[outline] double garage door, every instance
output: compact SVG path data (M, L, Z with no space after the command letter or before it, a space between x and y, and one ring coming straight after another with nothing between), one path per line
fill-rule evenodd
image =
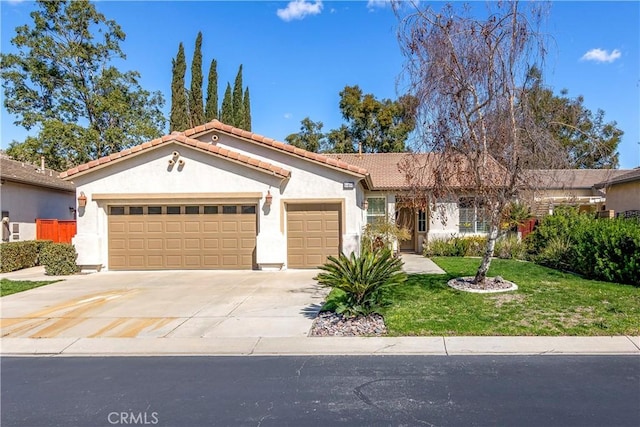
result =
M173 205L156 204L152 205L122 206L108 206L108 224L109 268L113 270L211 269L252 269L255 264L255 255L257 227L256 205L215 204L205 205Z

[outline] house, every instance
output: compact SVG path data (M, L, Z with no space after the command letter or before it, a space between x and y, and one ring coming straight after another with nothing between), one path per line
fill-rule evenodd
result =
M607 180L599 183L595 187L606 191L606 204L605 209L617 216L630 217L640 217L640 167L611 177Z
M215 120L202 126L168 135L74 168L61 174L63 178L76 184L78 201L78 232L73 241L79 255L77 263L88 268L102 266L112 270L178 269L258 269L313 268L325 262L327 256L359 251L363 226L385 216L412 217L404 223L412 225L412 241L402 244L401 250L419 250L428 233L448 235L459 231L457 202L445 204L455 218L445 223L429 219L424 209L415 212L404 209L400 189L408 189L397 163L404 154L374 155L364 157L369 163L355 164L361 161L353 156L338 157L312 153L266 137L232 127Z
M630 170L604 169L556 169L554 170L535 170L529 171L528 180L533 189L528 196L530 205L534 207L534 215L538 217L553 213L554 209L559 206L571 206L578 207L580 211L601 211L608 205L609 197L608 190L599 184L619 177L628 173Z
M43 163L39 167L24 162L13 160L6 156L0 154L0 206L2 213L2 242L36 239L36 219L43 218L50 219L73 220L74 216L76 200L74 184L58 178L59 172L45 168Z
M439 159L438 155L397 153L373 154L321 154L309 152L263 136L226 125L216 120L197 127L168 135L76 167L60 175L75 184L78 201L78 232L73 241L79 254L77 263L87 268L104 267L111 270L216 269L248 269L277 270L289 268L314 268L326 261L327 256L360 251L362 233L366 225L387 218L410 230L411 239L398 244L401 251L421 251L425 240L460 234L484 234L488 229L463 178L472 168L463 161L448 162L456 165L447 178L457 195L432 201L428 193L417 197L406 169L417 164L429 166ZM500 167L493 159L488 170L491 176L500 177ZM422 186L427 189L433 183L423 182Z

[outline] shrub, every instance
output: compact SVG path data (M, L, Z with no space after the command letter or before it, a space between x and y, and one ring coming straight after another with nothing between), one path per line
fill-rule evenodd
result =
M574 209L564 209L544 218L536 229L527 239L528 249L535 261L553 268L569 270L593 279L598 279L640 286L640 223L635 220L596 218L589 214L580 214Z
M424 250L424 255L428 257L439 256L450 256L454 257L475 256L482 256L483 253L486 246L486 237L480 236L475 236L463 237L454 236L444 239L436 239L429 241Z
M585 224L580 229L576 230L576 241L574 249L575 267L578 272L590 278L599 279L615 282L624 283L640 286L640 225L637 221L621 219L597 219Z
M33 267L37 265L38 254L37 251L37 245L35 241L19 241L17 242L9 242L0 244L0 262L1 266L0 270L3 272L9 272L25 268Z
M64 243L53 243L49 245L46 245L41 255L41 262L45 267L45 274L57 276L62 275L68 275L76 273L80 270L76 264L77 254L73 245Z
M411 233L405 228L399 227L396 223L385 218L386 219L379 219L372 224L367 224L364 229L362 239L362 245L363 251L367 251L371 252L383 249L392 249L394 241L403 241L411 239Z
M515 235L509 235L497 240L494 252L494 256L503 259L527 259L527 245Z
M53 240L35 240L37 257L36 261L36 265L42 265L41 260L41 255L47 246L53 244Z
M342 253L338 258L330 257L328 262L324 265L319 267L323 271L315 277L319 284L325 287L338 288L346 294L343 299L337 306L335 311L349 317L374 313L383 303L384 291L390 287L405 282L408 276L402 271L403 262L398 258L394 258L390 250L365 251L359 257L353 253L348 257Z

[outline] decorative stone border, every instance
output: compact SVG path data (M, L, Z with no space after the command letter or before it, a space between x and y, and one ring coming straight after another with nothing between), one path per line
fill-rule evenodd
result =
M492 278L487 278L486 280L490 281L487 287L483 289L472 283L474 276L466 276L468 277L463 277L452 279L447 282L448 286L460 291L475 293L497 293L513 291L518 289L518 286L514 283L506 280L499 276Z

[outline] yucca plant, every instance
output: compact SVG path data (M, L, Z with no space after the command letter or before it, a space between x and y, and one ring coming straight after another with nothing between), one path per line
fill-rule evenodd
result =
M369 314L376 311L383 302L383 292L390 287L403 283L408 278L402 270L403 263L400 258L395 258L389 249L366 251L358 257L354 252L348 257L342 253L338 258L329 257L327 263L319 267L322 271L315 278L321 286L339 289L345 293L344 299L337 305L335 312L350 317Z

